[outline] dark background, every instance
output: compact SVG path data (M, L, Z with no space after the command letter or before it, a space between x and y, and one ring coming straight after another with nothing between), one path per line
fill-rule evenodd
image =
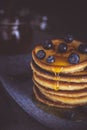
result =
M76 37L74 38L85 40L87 41L87 35L86 37L87 31L87 11L86 2L82 1L76 1L70 0L66 1L62 0L14 0L7 0L9 1L4 0L4 1L2 0L0 6L1 8L5 8L5 9L13 11L13 12L18 10L22 8L27 8L32 12L37 13L39 14L48 16L48 21L50 25L53 29L53 30L56 34L61 33L59 34L66 33L71 33Z

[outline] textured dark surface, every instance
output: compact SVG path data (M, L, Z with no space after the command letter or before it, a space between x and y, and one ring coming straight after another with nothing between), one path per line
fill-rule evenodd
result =
M3 88L2 84L0 84L0 130L34 130L38 129L38 128L43 130L48 129L42 125L37 121L22 110L15 102L7 93Z

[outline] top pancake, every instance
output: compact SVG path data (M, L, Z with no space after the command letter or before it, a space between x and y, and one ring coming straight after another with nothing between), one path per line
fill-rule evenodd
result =
M75 40L74 39L71 43L67 43L68 49L67 47L67 51L62 53L58 52L58 47L61 43L65 43L66 42L62 39L58 39L56 40L51 40L53 44L54 48L53 46L53 49L49 49L49 50L43 48L43 46L41 44L36 46L33 50L32 52L32 56L35 63L41 68L50 72L57 73L69 73L78 72L84 70L87 66L87 54L83 54L78 51L78 48L79 46L82 42ZM75 53L79 55L80 59L79 63L75 64L73 64L69 63L68 58L71 53ZM37 52L40 50L45 50L43 51L47 54L46 55L43 59L39 59L37 56ZM55 58L55 62L51 63L47 63L47 58L50 56L54 56Z

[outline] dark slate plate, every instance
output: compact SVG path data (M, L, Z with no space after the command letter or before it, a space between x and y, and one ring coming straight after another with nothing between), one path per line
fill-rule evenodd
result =
M56 110L58 109L48 107L36 101L34 97L32 89L33 85L32 80L32 72L29 66L29 64L31 60L31 55L23 55L19 56L1 56L0 59L1 63L0 64L0 72L1 74L0 79L5 89L14 100L20 105L22 109L34 118L44 125L51 128L62 130L69 130L87 129L87 109L86 107L82 108L78 108L75 110Z

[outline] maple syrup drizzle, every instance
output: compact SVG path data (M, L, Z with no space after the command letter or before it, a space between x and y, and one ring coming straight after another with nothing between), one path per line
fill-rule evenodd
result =
M55 72L56 81L56 85L54 89L57 91L59 88L59 72L58 74L56 73Z
M59 90L60 80L60 73L62 72L63 68L64 67L61 67L59 73L55 73L56 79L56 87L54 88L56 91Z

